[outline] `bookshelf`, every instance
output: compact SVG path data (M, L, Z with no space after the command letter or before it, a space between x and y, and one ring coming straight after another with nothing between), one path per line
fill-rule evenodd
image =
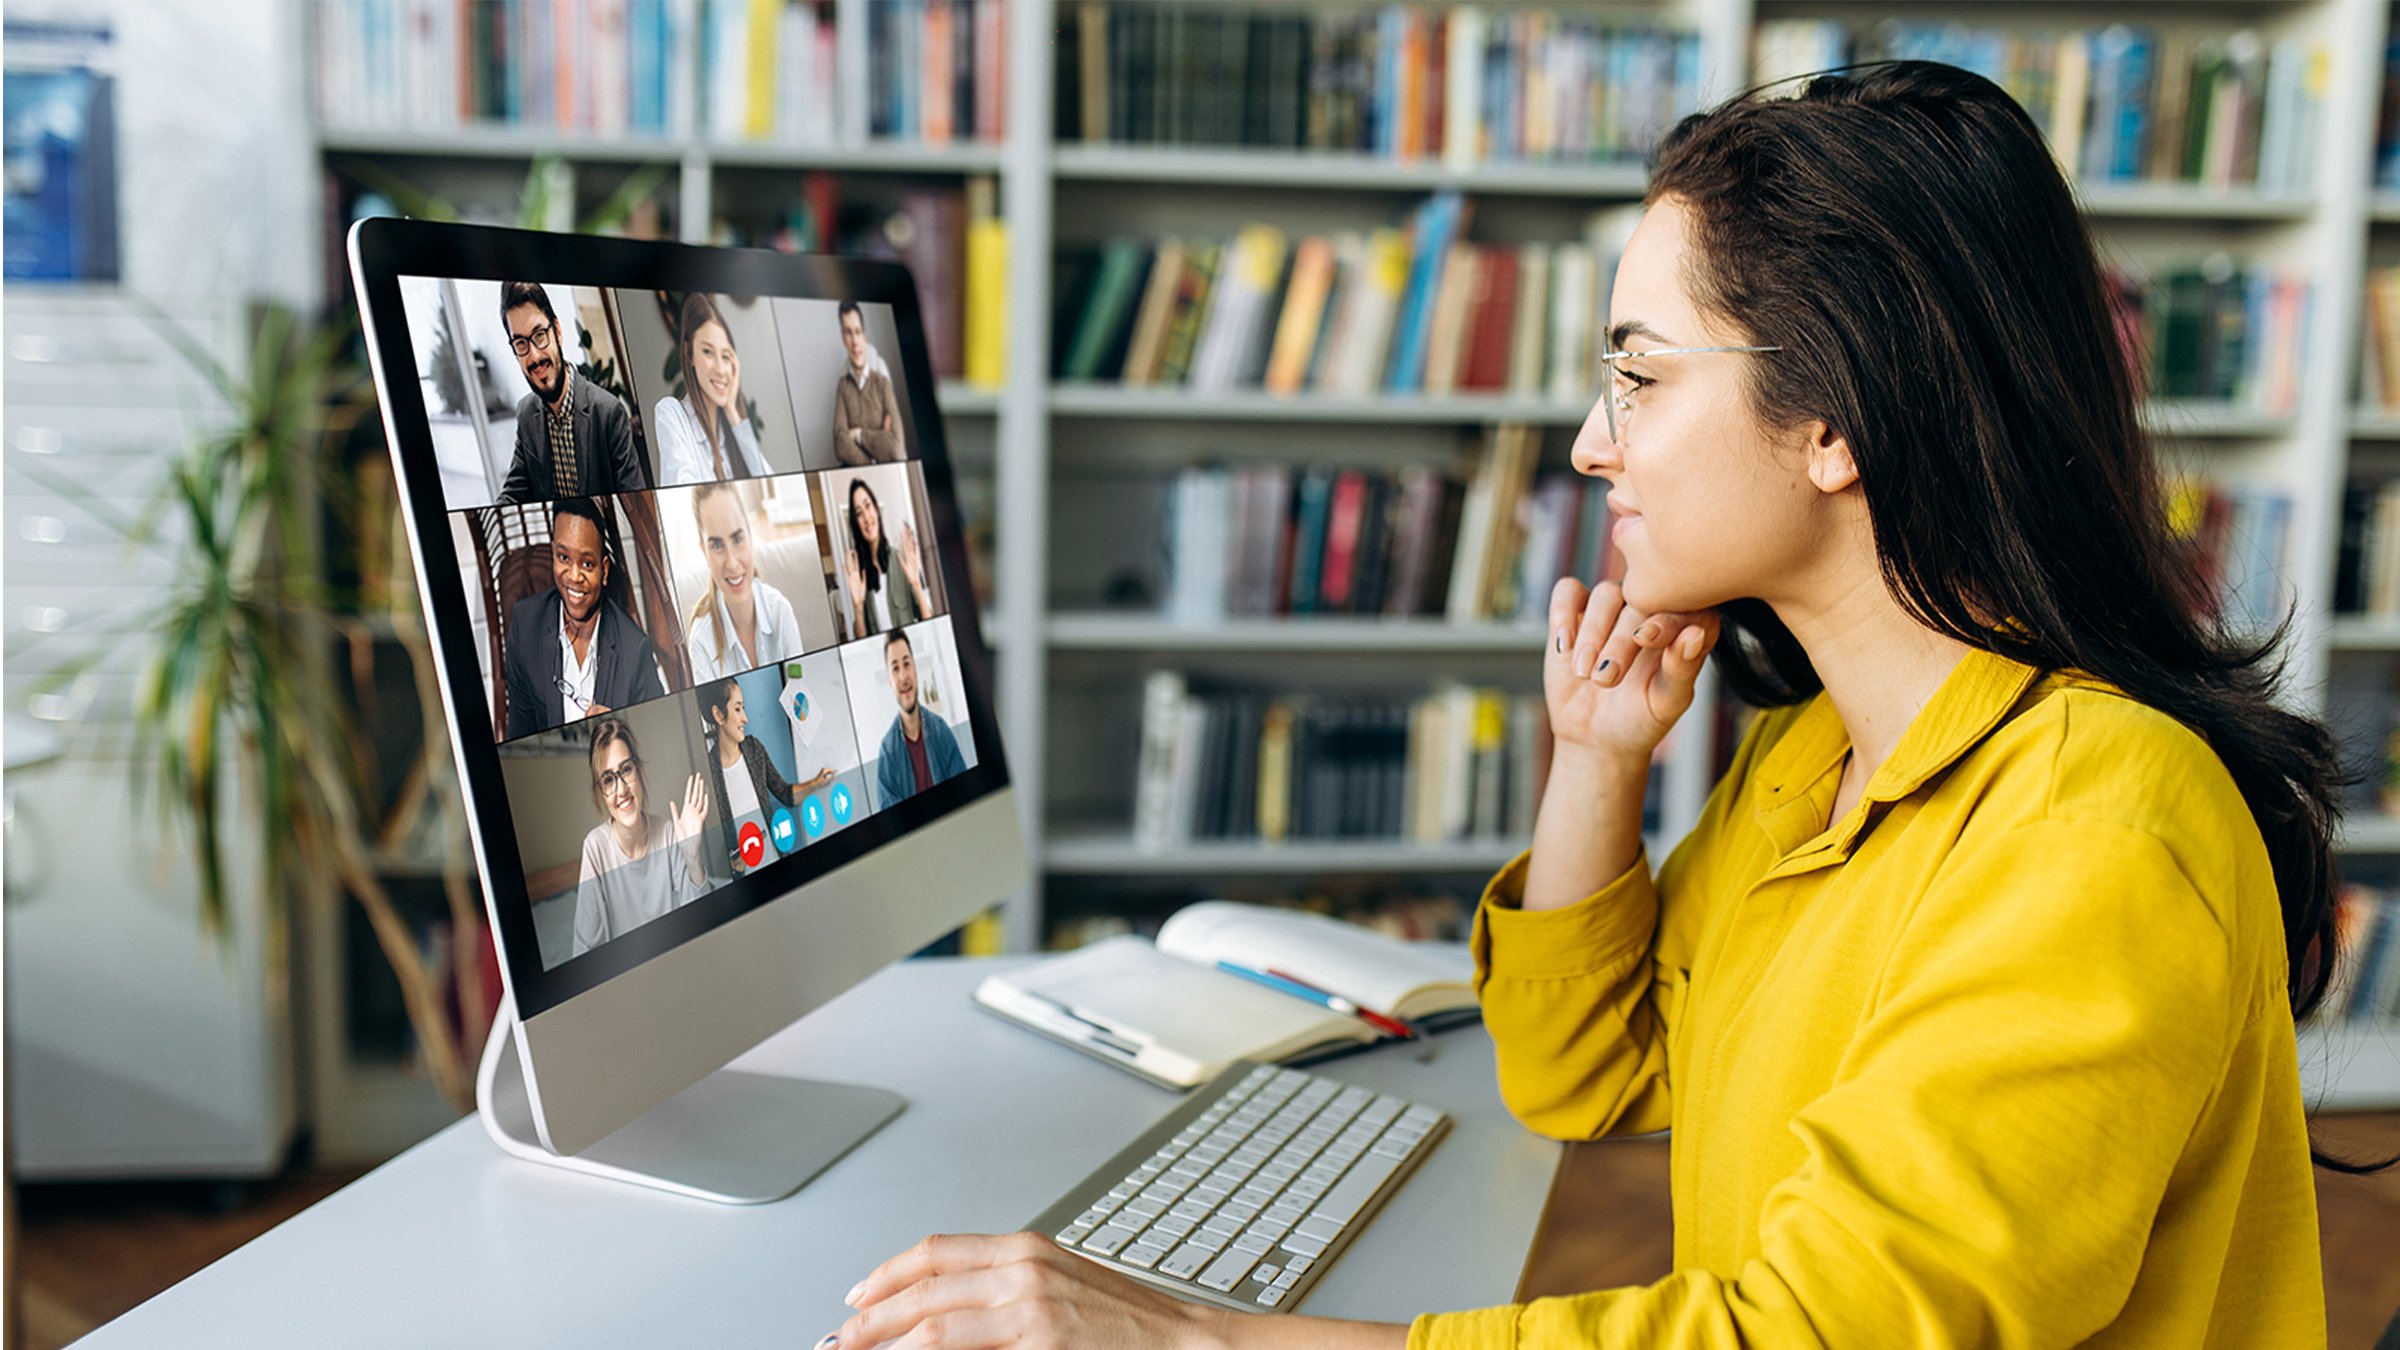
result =
M928 145L873 138L847 92L835 136L822 145L640 135L599 137L480 125L432 130L319 125L320 164L366 160L431 181L487 175L551 151L603 184L645 163L670 170L661 192L670 233L693 242L782 171L834 170L845 186L995 178L1008 239L1008 377L997 390L946 382L940 393L961 478L980 477L995 520L995 602L982 616L995 655L1002 730L1034 853L1035 883L1005 906L1006 945L1020 951L1042 942L1045 888L1246 876L1304 879L1453 874L1466 882L1508 856L1502 845L1202 844L1146 852L1131 841L1129 757L1105 753L1096 727L1121 728L1149 669L1219 672L1328 689L1402 672L1537 688L1531 656L1540 635L1505 623L1243 618L1192 627L1112 603L1108 585L1150 521L1143 494L1185 467L1210 458L1424 463L1452 450L1461 434L1502 421L1541 428L1543 466L1557 469L1588 402L1506 394L1279 396L1048 380L1057 251L1120 233L1230 235L1248 220L1270 220L1293 234L1389 224L1414 200L1453 187L1476 201L1475 237L1514 240L1571 238L1591 210L1638 201L1645 177L1635 165L1400 160L1366 153L1104 143L1054 136L1062 0L1009 0L1006 132L999 140ZM2219 252L2304 274L2312 284L2297 397L2289 414L2205 400L2158 402L2145 411L2173 463L2288 496L2282 593L2298 605L2291 670L2294 703L2341 719L2342 680L2400 666L2400 627L2331 614L2343 483L2361 464L2400 474L2400 417L2364 409L2353 386L2369 253L2400 250L2400 192L2377 192L2370 175L2388 0L2217 0L2186 6L1756 0L1621 0L1550 8L1695 32L1705 102L1746 86L1762 24L1835 19L1862 33L1883 20L1935 18L2015 30L2087 28L2118 18L2171 31L2256 30L2322 44L2330 57L2310 182L2278 188L2147 181L2082 183L2078 194L2110 254L2152 266ZM2400 1104L2400 1028L2304 1029L2312 1101ZM1718 701L1713 670L1663 769L1656 858L1696 819L1723 749L1706 714ZM2400 823L2362 814L2343 834L2344 855L2360 873L2390 878L2400 866ZM869 0L831 4L846 73L864 67ZM1294 0L1266 0L1263 11L1309 12Z

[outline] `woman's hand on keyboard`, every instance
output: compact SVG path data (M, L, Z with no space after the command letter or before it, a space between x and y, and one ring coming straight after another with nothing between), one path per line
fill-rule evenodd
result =
M845 1299L859 1312L819 1344L822 1350L939 1346L944 1350L1001 1347L1047 1350L1106 1347L1130 1350L1219 1350L1234 1344L1229 1333L1235 1315L1173 1298L1067 1252L1046 1236L1023 1232L1009 1235L936 1235L876 1268Z

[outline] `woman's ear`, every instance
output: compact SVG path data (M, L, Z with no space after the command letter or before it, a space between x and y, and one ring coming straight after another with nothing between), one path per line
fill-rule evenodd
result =
M1807 448L1808 464L1807 471L1811 482L1820 492L1830 495L1839 493L1853 487L1858 481L1858 473L1847 440L1822 422L1813 424L1813 433Z

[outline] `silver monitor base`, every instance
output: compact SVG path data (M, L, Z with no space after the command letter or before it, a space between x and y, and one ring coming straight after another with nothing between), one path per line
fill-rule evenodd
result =
M789 1196L905 1109L906 1099L888 1090L862 1085L778 1078L720 1069L579 1153L563 1156L541 1144L515 1044L513 1006L502 1001L478 1074L478 1112L487 1132L505 1152L525 1160L721 1203L759 1204Z

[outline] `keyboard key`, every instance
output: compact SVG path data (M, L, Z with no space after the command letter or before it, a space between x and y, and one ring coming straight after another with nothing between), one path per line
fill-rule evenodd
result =
M1216 1253L1195 1243L1187 1242L1158 1264L1156 1268L1159 1273L1178 1279L1188 1280L1208 1264Z
M1139 1230L1130 1226L1109 1224L1082 1241L1082 1249L1099 1256L1111 1256L1115 1254L1139 1235Z
M1229 1245L1233 1234L1229 1232L1221 1232L1204 1227L1188 1236L1188 1243L1213 1253L1220 1251Z
M1274 1246L1273 1240L1259 1235L1251 1231L1247 1231L1237 1237L1228 1245L1233 1252L1249 1252L1254 1256L1262 1256Z
M1304 1271L1288 1269L1279 1274L1272 1282L1274 1288L1288 1290L1298 1282Z
M1295 1233L1283 1239L1281 1244L1284 1249L1298 1254L1303 1257L1310 1258L1321 1256L1329 1244L1322 1240Z
M1270 1286L1258 1293L1255 1300L1260 1306L1270 1308L1278 1306L1287 1296L1289 1292L1287 1289Z
M1179 1239L1193 1231L1197 1226L1197 1220L1182 1218L1169 1214L1158 1219L1146 1231L1146 1235L1162 1240Z
M1149 1269L1168 1254L1169 1248L1159 1245L1152 1245L1146 1242L1126 1248L1117 1259L1126 1264L1142 1269Z
M1294 1255L1287 1258L1284 1263L1287 1273L1296 1273L1303 1274L1315 1265L1315 1257L1306 1255Z
M1071 1224L1054 1235L1062 1246L1072 1247L1077 1245L1081 1239L1094 1230L1090 1227L1078 1224Z
M1398 1170L1399 1160L1370 1156L1359 1159L1313 1206L1314 1213L1346 1224L1355 1217L1384 1181Z
M1221 1253L1197 1278L1196 1282L1205 1287L1222 1292L1230 1291L1258 1261L1257 1254L1236 1249Z
M1339 1234L1345 1226L1345 1222L1320 1213L1313 1213L1302 1219L1296 1226L1296 1231L1303 1235L1320 1239L1329 1242Z

